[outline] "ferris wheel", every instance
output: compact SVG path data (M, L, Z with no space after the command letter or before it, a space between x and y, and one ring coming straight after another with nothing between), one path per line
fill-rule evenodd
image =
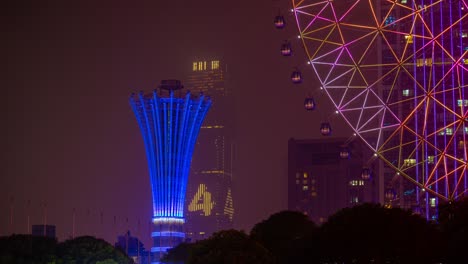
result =
M444 200L455 200L468 195L468 50L468 0L324 0L292 0L292 8L301 40L307 56L307 61L320 82L321 86L340 114L357 135L371 148L374 153L399 175L407 179L417 187L418 197L423 197L428 207L429 196ZM275 27L280 28L286 24L279 15L275 20ZM287 55L291 48L286 42L280 52ZM302 79L301 72L292 73Z

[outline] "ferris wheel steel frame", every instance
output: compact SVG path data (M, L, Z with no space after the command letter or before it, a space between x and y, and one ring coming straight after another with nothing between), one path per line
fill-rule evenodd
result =
M426 207L429 194L444 200L455 200L467 195L468 157L468 0L397 0L370 0L326 1L292 0L292 4L297 26L308 60L326 93L346 122L386 164L417 186L417 196L426 196Z

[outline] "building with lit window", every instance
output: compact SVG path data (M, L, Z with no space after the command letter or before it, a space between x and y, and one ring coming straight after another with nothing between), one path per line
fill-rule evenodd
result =
M180 91L183 87L179 80L166 80L161 83L159 91L155 90L151 93L131 94L130 102L140 128L144 142L149 170L150 182L152 191L153 217L153 230L151 234L153 239L153 245L151 249L151 262L157 264L166 251L184 241L185 237L184 227L185 219L185 200L190 167L193 152L199 130L211 104L211 100L203 95L194 98L189 91L182 97L175 97L175 93L181 95Z
M233 224L234 208L232 187L234 155L233 112L233 100L231 91L228 87L227 76L227 67L221 60L198 60L193 62L186 77L185 84L188 90L209 94L213 102L210 111L207 115L198 137L197 144L192 162L186 201L187 220L186 229L188 238L195 240L207 238L214 232L232 228Z
M350 207L366 202L379 202L378 177L372 177L368 180L362 179L363 166L369 166L373 174L378 174L378 166L367 161L372 154L358 139L345 145L343 144L348 140L344 138L328 138L324 139L314 139L302 140L290 139L288 145L288 209L302 212L317 224L323 223L331 215L343 208Z
M464 65L467 57L468 45L468 7L466 1L453 1L443 2L435 1L417 2L402 0L400 5L394 5L390 2L382 2L378 15L384 20L387 29L401 34L388 34L385 39L379 38L382 55L377 57L381 66L378 73L384 77L378 87L384 98L388 98L389 108L401 121L403 129L401 133L384 132L384 136L389 146L400 146L384 153L386 160L384 171L388 183L386 185L394 191L394 198L389 202L394 206L412 210L430 219L436 219L439 200L454 200L466 195L467 183L467 172L459 168L466 167L466 142L467 126L462 117L468 106L467 94L468 90L466 83L468 78L467 69ZM397 64L399 58L405 58L400 75L390 66ZM413 182L405 180L400 174L411 178L421 185L417 186Z
M416 1L408 0L328 1L302 0L293 2L293 10L299 31L309 62L317 76L321 86L332 101L338 112L352 129L385 164L382 168L383 174L383 185L388 191L385 195L385 205L410 209L428 219L437 220L438 204L462 199L468 195L468 172L467 168L468 138L467 108L468 104L468 66L468 0L452 0L448 1L432 0Z

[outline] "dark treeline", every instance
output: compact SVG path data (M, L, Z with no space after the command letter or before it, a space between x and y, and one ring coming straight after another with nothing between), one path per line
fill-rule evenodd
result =
M428 222L423 218L408 211L396 208L388 209L376 204L366 204L341 210L332 216L321 226L316 225L300 212L285 211L274 214L267 219L255 225L248 236L244 231L226 230L213 234L210 238L192 243L184 243L168 252L163 261L167 263L203 264L220 263L250 263L255 264L312 263L344 264L357 263L392 264L440 264L455 264L468 263L468 198L462 201L444 204L439 207L439 222Z
M29 235L14 235L6 237L0 237L0 264L83 264L87 263L98 264L129 264L134 262L124 254L121 250L115 248L104 240L95 238L90 236L84 236L58 243L56 239Z

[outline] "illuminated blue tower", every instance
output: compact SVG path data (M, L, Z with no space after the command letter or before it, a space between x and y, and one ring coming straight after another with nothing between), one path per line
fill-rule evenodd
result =
M193 98L188 91L184 98L175 97L174 92L183 88L179 80L166 80L161 82L160 93L167 91L169 96L161 97L156 90L148 94L131 94L130 103L137 119L144 141L149 170L150 181L152 189L153 209L153 229L152 236L153 240L152 255L152 263L158 263L163 253L182 242L186 236L183 230L185 197L189 171L195 143L202 123L211 104L211 100L201 94L198 98Z

